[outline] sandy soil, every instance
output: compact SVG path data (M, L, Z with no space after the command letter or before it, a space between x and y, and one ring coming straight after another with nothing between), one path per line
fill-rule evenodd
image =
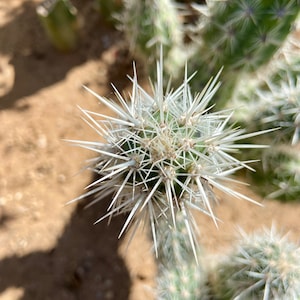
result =
M70 54L62 54L53 49L46 38L35 14L36 0L0 0L0 233L0 300L81 299L128 299L133 300L152 299L156 267L151 254L149 241L144 232L139 232L126 251L126 237L118 241L117 237L124 218L115 218L109 227L105 222L93 226L94 221L104 213L108 203L101 203L87 210L83 209L83 203L66 205L68 201L80 195L93 178L89 172L79 172L93 153L69 146L63 139L79 139L90 140L98 138L81 119L77 105L87 109L110 113L81 88L85 84L103 96L112 97L111 81L122 91L127 88L126 74L131 74L131 59L123 47L121 34L103 23L88 1L73 1L82 16L81 42L77 50ZM201 235L200 240L207 253L218 254L228 250L235 238L237 225L248 232L265 226L270 227L273 221L283 232L290 231L291 238L298 242L300 231L300 203L284 204L273 201L262 200L249 189L236 187L241 191L263 203L264 207L220 195L216 213L223 221L217 230L211 220L197 214Z

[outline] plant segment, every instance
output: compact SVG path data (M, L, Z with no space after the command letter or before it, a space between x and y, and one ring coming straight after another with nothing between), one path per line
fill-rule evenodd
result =
M158 267L159 272L157 282L157 299L171 300L178 299L205 299L207 290L206 285L206 271L201 267L202 263L195 264L195 256L190 246L189 237L185 223L185 217L181 212L177 212L176 217L176 228L170 226L166 220L162 218L159 220L158 239ZM197 259L201 260L201 255L199 247L197 249Z
M183 32L180 23L180 21L176 7L172 0L125 0L123 12L119 15L121 26L132 53L144 61L148 72L152 75L156 74L155 63L160 55L160 46L163 45L164 49L164 59L165 71L170 74L178 76L178 71L185 63L186 58L185 51L181 47L183 36Z
M259 153L256 151L257 157L261 157L262 164L257 164L255 175L252 171L251 176L258 187L257 191L267 197L280 199L285 201L294 200L299 200L300 196L300 159L299 155L300 137L300 76L299 51L296 56L295 54L289 53L282 53L280 58L273 65L270 71L266 74L260 75L259 80L255 80L252 87L250 83L241 85L237 98L243 101L243 106L235 116L236 120L245 128L250 132L254 130L261 130L271 128L277 128L279 129L268 135L268 141L264 137L264 142L272 145L271 149L263 150ZM244 159L246 154L241 154ZM255 141L260 142L258 137ZM287 60L287 54L290 56Z
M224 86L228 98L241 74L241 72L251 72L256 70L261 66L269 61L282 44L290 32L291 27L299 12L300 8L299 4L297 0L278 0L274 1L266 0L229 0L225 1L208 1L208 18L200 18L199 29L194 32L193 40L199 44L190 60L195 69L199 70L193 81L193 85L198 86L205 84L209 76L204 74L215 74L223 65L224 69L223 80L226 84ZM223 92L222 105L229 99L224 99L225 94Z
M299 282L300 278L300 250L298 246L287 240L287 236L281 237L273 228L269 231L265 230L262 234L249 235L243 234L242 239L233 252L228 256L224 262L217 266L215 282L214 283L214 291L217 299L261 299L266 300L299 299L300 295L300 286Z
M243 139L261 134L261 132L245 134L244 130L228 126L232 111L210 112L208 105L219 87L218 76L209 82L201 92L195 96L191 94L188 82L190 78L185 77L181 86L175 90L163 91L163 79L162 60L157 67L157 80L153 87L153 95L149 94L138 84L136 74L132 80L133 87L129 103L115 90L116 95L120 103L104 98L89 90L102 103L112 109L116 116L105 116L99 113L82 110L87 121L106 142L94 141L74 141L77 145L94 151L97 155L93 161L91 168L101 177L90 185L91 190L76 200L81 199L88 195L95 195L95 202L113 193L107 214L99 220L121 213L129 213L120 234L121 235L134 220L136 226L147 217L150 221L155 249L157 249L157 228L159 219L164 217L171 227L176 227L176 214L179 210L183 214L191 245L195 250L195 238L191 210L195 209L211 217L217 223L213 210L213 204L215 200L215 190L220 190L234 197L252 201L251 199L229 188L226 184L231 180L229 175L244 167L251 169L245 162L236 159L230 154L240 149L261 147L237 142Z

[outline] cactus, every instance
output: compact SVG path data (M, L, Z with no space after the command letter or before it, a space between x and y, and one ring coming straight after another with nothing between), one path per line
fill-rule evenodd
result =
M207 292L206 283L207 277L206 272L202 266L201 259L201 252L198 244L196 249L191 248L189 240L189 236L186 217L180 210L176 215L176 228L172 227L163 219L159 220L158 241L158 260L159 272L157 282L157 293L158 299L171 300L178 299L206 299ZM197 264L195 261L195 256L198 262Z
M300 200L300 159L299 144L294 146L289 146L285 145L275 146L262 153L262 162L255 166L257 172L250 174L252 180L255 184L257 191L265 197L277 199L284 201Z
M79 35L79 24L77 16L77 9L67 0L46 0L37 6L36 12L50 40L55 47L59 50L63 52L68 52L73 50L77 47L78 43Z
M207 74L214 73L223 66L224 70L223 79L226 90L222 91L218 105L222 107L225 102L229 100L237 81L241 76L242 73L255 71L261 66L268 62L283 43L286 38L291 31L291 27L299 12L300 8L296 0L280 0L276 1L262 0L253 0L249 1L240 0L228 1L209 1L209 15L204 21L202 17L199 31L195 30L193 40L198 41L200 45L196 50L194 55L190 59L193 68L199 70L193 81L195 86L200 86L204 84L207 79Z
M156 71L155 66L155 62L159 59L160 53L160 46L163 45L164 49L164 69L167 74L178 76L178 72L184 65L186 58L186 51L181 48L183 38L183 34L177 10L172 0L125 0L123 12L119 15L120 22L131 51L135 57L141 59L146 67L147 71L151 76L155 76Z
M162 300L198 300L203 300L208 299L206 295L206 288L203 282L201 271L199 270L199 266L185 261L182 261L177 265L172 268L167 269L161 266L160 274L158 278L158 295L157 299Z
M250 174L251 178L255 184L255 189L265 197L271 198L275 198L286 201L300 199L299 155L300 129L300 66L299 53L295 47L290 44L277 55L277 59L271 64L264 74L258 73L254 79L240 84L236 97L230 105L242 105L235 115L235 122L246 128L250 133L254 130L263 130L271 128L279 128L268 135L268 140L260 141L256 139L254 142L266 143L272 145L269 150L256 151L255 156L261 158L262 163L255 166L256 173ZM247 159L247 153L242 153L240 158Z
M226 128L232 114L226 110L218 113L211 113L208 105L218 88L218 76L209 82L203 91L195 96L191 94L188 82L190 78L185 77L182 85L176 90L163 92L163 66L162 58L157 68L157 81L153 88L153 95L149 94L138 84L136 74L132 80L133 86L129 104L115 88L115 92L120 104L102 97L87 88L102 103L112 109L117 117L103 116L102 114L82 110L89 124L105 139L107 143L86 141L74 141L76 145L89 149L98 154L93 161L91 168L101 177L90 185L91 190L73 201L79 200L89 195L95 195L95 202L112 193L113 193L111 204L108 209L108 213L99 220L121 213L130 213L120 233L120 236L134 220L137 227L139 222L147 217L150 221L155 249L157 249L156 235L158 219L165 218L171 227L176 227L175 213L180 210L187 215L187 222L190 241L194 249L195 238L191 210L195 209L209 216L217 223L213 210L215 199L213 188L220 190L234 197L251 201L253 200L231 189L224 184L230 180L229 175L242 168L250 168L246 162L235 159L230 153L246 148L261 147L257 145L250 145L235 143L240 140L258 135L263 132L257 132L244 134L243 130L236 128ZM105 119L97 121L100 117Z
M217 300L234 299L260 299L269 300L274 299L278 300L285 299L299 299L300 295L300 248L295 244L289 241L286 236L282 236L277 233L274 226L269 230L265 229L263 233L257 233L250 235L242 234L242 238L233 251L221 262L216 266L215 273L215 277L212 285L215 296Z
M286 39L300 10L299 0L280 0L276 1L262 0L246 0L207 1L207 9L203 9L204 6L199 6L200 15L197 26L188 26L188 31L179 17L179 6L170 0L159 1L155 0L147 0L143 1L127 0L120 20L123 25L123 29L134 55L141 57L148 67L149 74L153 75L151 66L158 57L160 52L155 48L158 42L165 46L165 72L177 80L181 76L186 60L189 60L189 69L193 72L197 69L197 74L190 83L194 91L201 90L209 80L210 74L216 74L220 68L224 67L223 75L224 89L220 89L219 96L215 99L218 108L222 108L231 97L237 83L240 79L242 74L255 71L263 65L267 64ZM188 35L192 42L186 44L183 38Z
M260 79L259 85L255 85L250 89L244 84L238 97L239 101L245 103L239 113L240 115L236 114L237 120L240 123L251 131L272 128L280 128L280 130L273 133L273 135L268 135L272 143L289 143L295 146L300 140L300 60L299 58L291 63L283 63L273 70L273 72L270 76Z

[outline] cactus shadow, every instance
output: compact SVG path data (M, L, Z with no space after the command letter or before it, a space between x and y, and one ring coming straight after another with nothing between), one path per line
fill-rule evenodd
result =
M0 28L0 55L8 58L8 64L14 71L13 85L8 92L0 97L0 109L17 109L16 104L19 99L33 94L44 88L54 84L65 78L69 70L90 60L95 59L99 59L104 51L119 39L120 34L112 27L107 26L102 22L98 12L93 9L92 1L88 3L82 0L76 0L73 4L77 7L82 24L80 32L80 42L77 49L70 53L64 54L56 50L49 42L36 14L37 3L33 1L24 1L22 5L13 11L12 15L8 16L11 20ZM0 65L0 76L1 74L1 63Z
M131 282L127 268L118 253L119 241L117 237L126 216L116 216L108 227L106 221L93 226L93 222L100 216L103 215L107 207L109 198L88 209L84 209L84 203L78 204L70 220L54 248L48 251L36 251L20 257L15 255L0 260L0 294L9 288L20 288L24 291L21 300L50 299L70 300L77 299L118 299L123 300L128 299Z

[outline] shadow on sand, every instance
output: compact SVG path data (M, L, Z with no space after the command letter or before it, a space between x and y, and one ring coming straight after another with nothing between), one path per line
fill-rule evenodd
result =
M130 278L124 262L117 252L119 243L118 236L125 217L115 217L108 227L105 221L94 226L93 223L99 216L104 214L107 207L107 201L103 201L85 210L82 202L78 205L58 242L54 248L45 252L39 251L20 257L14 256L8 257L0 261L0 295L8 288L22 288L24 292L21 300L38 300L57 299L61 300L86 299L108 299L125 300L129 298Z
M90 60L96 60L101 58L101 54L114 43L122 40L121 33L115 30L113 26L101 21L101 16L92 6L92 1L87 2L82 0L72 1L79 11L79 16L82 21L80 41L78 48L73 53L63 54L56 50L50 44L38 19L36 12L36 2L26 1L17 9L13 13L12 20L0 28L0 41L5 41L0 43L0 55L9 56L10 59L8 63L13 67L15 75L12 89L6 94L0 98L0 109L9 109L16 108L16 103L20 98L32 95L41 89L49 86L65 78L69 70ZM107 85L113 82L121 90L127 83L126 77L127 71L123 69L129 66L131 70L131 58L122 56L126 51L118 54L121 55L117 65L112 66L113 70L108 71ZM123 66L120 64L127 60ZM120 85L117 78L120 78Z

